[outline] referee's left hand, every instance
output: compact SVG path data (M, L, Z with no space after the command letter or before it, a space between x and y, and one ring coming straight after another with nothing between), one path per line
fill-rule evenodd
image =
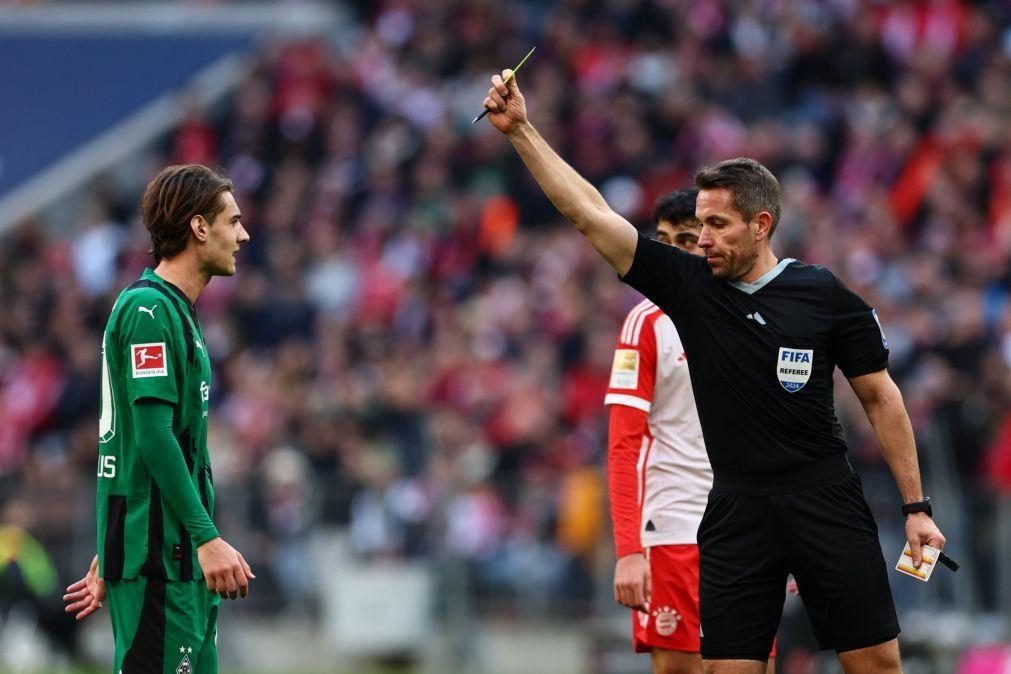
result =
M924 512L908 514L905 526L905 533L909 543L914 568L920 568L922 561L921 545L928 545L942 550L946 542L945 538L930 516Z

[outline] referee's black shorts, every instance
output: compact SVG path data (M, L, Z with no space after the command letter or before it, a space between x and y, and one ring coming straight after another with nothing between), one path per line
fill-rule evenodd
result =
M820 647L841 652L877 645L895 638L900 632L877 532L877 528L863 495L860 480L841 454L843 469L832 465L808 486L770 490L758 485L723 483L717 476L699 531L700 557L700 600L703 659L767 660L782 615L787 575L793 573Z

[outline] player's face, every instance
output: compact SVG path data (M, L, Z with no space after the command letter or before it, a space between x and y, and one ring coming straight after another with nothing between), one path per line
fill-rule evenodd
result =
M204 266L211 275L229 276L236 273L236 262L235 255L241 244L249 240L249 235L241 223L241 214L232 193L227 191L219 195L225 205L208 228L208 236L204 252Z
M668 245L672 245L686 252L696 255L702 255L702 251L698 245L699 235L701 227L698 222L694 220L684 221L674 224L666 220L661 220L657 225L657 240Z
M755 236L755 223L745 222L741 215L732 205L732 193L726 187L708 190L700 190L696 200L696 215L702 224L698 244L707 260L715 277L730 280L737 280L744 276L753 268L758 256L758 243Z

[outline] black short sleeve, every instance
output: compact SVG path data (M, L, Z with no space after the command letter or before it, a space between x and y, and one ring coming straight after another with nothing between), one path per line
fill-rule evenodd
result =
M676 313L694 276L708 267L704 258L686 253L674 247L649 238L640 233L632 265L628 272L621 280L636 289L670 315Z
M831 340L832 356L847 379L884 370L888 365L888 354L887 341L873 309L858 296L850 290L838 278L834 278L834 319Z

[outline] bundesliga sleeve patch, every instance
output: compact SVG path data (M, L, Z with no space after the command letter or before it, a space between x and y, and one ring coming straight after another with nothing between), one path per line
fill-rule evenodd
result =
M615 353L609 387L613 389L638 389L639 360L639 351L632 349L617 349Z
M141 378L167 376L167 370L165 342L140 344L131 345L132 368L133 378Z

